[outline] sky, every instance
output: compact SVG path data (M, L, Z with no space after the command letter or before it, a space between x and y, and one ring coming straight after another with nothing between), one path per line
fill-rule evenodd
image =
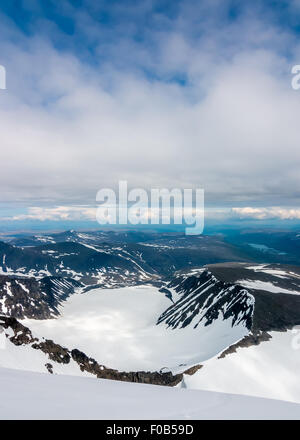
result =
M6 68L6 90L0 90L1 163L0 184L0 227L11 223L15 228L27 221L53 221L72 220L93 221L97 190L104 188L117 188L119 180L127 180L129 188L204 188L208 216L224 215L234 218L300 220L300 148L300 92L291 87L291 68L300 63L300 0L262 1L192 0L13 0L0 3L0 64Z

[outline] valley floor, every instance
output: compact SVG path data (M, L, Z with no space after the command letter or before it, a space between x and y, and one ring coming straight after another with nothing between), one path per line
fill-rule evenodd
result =
M26 319L22 321L24 325L29 327L37 336L51 339L67 347L76 347L110 368L115 368L121 371L158 371L162 368L166 367L174 372L185 371L189 366L197 364L211 358L246 335L249 331L242 325L232 327L231 320L215 319L214 325L206 326L201 323L196 330L191 325L184 328L175 329L169 328L164 324L157 325L157 320L161 313L171 306L173 302L154 286L140 286L115 289L95 289L83 294L74 294L64 302L60 311L61 315L56 319L46 320Z

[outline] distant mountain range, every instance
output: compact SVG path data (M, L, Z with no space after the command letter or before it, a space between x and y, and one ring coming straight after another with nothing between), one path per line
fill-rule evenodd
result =
M2 303L12 315L18 318L35 316L41 318L57 314L57 304L72 292L72 288L85 290L94 287L108 288L142 284L151 282L160 284L171 277L175 271L189 268L202 266L203 264L235 260L246 261L246 255L233 246L218 238L205 236L191 237L178 234L121 233L109 232L81 233L73 231L50 235L15 238L8 242L0 242L0 282L2 286ZM4 297L8 298L13 290L15 301L21 301L14 305L10 299L3 304ZM48 312L44 306L46 300L50 307ZM36 313L32 308L32 303L36 303ZM29 284L31 288L30 299L28 293ZM41 298L40 306L35 300Z

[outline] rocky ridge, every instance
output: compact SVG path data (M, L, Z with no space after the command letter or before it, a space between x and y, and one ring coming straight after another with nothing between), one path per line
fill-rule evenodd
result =
M193 374L199 367L188 369L182 374L173 375L170 371L152 372L143 371L131 372L122 372L112 369L100 364L94 359L77 349L69 349L60 345L49 339L39 339L34 337L30 329L22 324L17 319L10 317L0 316L0 329L2 328L7 339L16 346L26 345L30 346L33 350L39 350L45 354L45 368L50 374L53 373L53 363L69 364L72 359L78 365L79 371L90 373L98 378L150 384L169 386L174 386L181 382L184 374Z

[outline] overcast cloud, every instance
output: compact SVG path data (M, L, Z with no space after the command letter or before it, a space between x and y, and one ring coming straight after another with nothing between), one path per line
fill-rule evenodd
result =
M295 207L299 204L300 188L300 123L300 93L291 88L291 67L300 63L299 36L293 27L300 14L299 1L278 2L278 8L267 7L269 1L239 2L243 7L233 8L236 2L214 0L173 2L144 0L140 1L108 2L81 0L81 8L75 8L72 1L48 2L54 6L48 10L38 1L23 0L24 14L13 19L5 9L0 16L0 63L7 69L7 91L0 90L1 153L0 202L30 207L85 206L94 204L97 191L103 187L117 187L118 180L128 180L129 187L205 188L207 205L234 207Z

